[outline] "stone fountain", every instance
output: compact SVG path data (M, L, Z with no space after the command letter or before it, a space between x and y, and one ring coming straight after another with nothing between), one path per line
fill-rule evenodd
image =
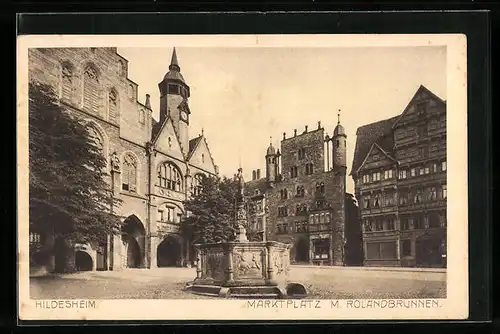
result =
M287 292L293 285L293 290L299 289L301 297L305 297L305 289L301 284L295 283L291 284L288 279L290 270L290 245L274 241L260 242L248 241L245 228L247 217L244 202L244 182L241 167L236 175L239 182L239 196L237 204L237 213L236 217L238 229L235 241L229 242L205 244L199 244L195 245L197 256L196 278L185 288L190 292L203 295L236 298L284 298L291 295Z

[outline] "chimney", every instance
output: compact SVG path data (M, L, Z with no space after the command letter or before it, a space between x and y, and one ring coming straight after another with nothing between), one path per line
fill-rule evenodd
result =
M146 94L146 98L145 103L146 108L151 109L150 96L150 94Z
M260 169L257 169L256 174L256 178L259 179L260 179Z
M321 121L318 121L318 129L322 128L321 127Z
M256 172L254 169L252 172L252 180L256 180L257 176L256 178Z
M286 132L283 132L283 140L287 139L286 138Z
M305 131L303 132L307 133L308 131L308 125L305 125Z
M297 129L294 129L294 138L297 134Z

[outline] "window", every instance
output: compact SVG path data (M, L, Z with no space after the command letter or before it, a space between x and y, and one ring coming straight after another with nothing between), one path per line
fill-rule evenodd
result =
M424 221L423 217L419 215L420 216L415 216L413 220L414 224L414 229L424 229Z
M419 175L424 175L425 174L425 170L422 166L419 170Z
M281 199L287 199L288 197L287 189L283 189L280 191Z
M378 231L382 231L384 229L383 226L383 221L380 219L376 219L375 222L375 230Z
M375 181L380 181L381 174L380 172L376 172L372 174L372 180Z
M376 208L380 207L380 196L378 195L376 195L374 199L374 207Z
M305 152L305 148L302 148L298 150L298 158L299 160L304 159L306 155Z
M409 220L406 218L401 218L400 223L401 224L400 229L403 230L408 230L410 229Z
M116 122L118 110L118 96L115 90L111 90L108 95L108 110L109 120L113 122Z
M62 73L61 90L62 98L65 99L70 100L73 94L72 92L73 90L73 67L72 65L68 63L64 63L62 66Z
M304 204L300 204L296 206L296 215L300 215L307 214L307 205Z
M288 215L287 208L288 207L278 207L278 216L283 217Z
M365 220L364 223L364 228L365 232L371 232L372 230L372 226L370 221L369 220Z
M88 110L94 113L98 113L99 109L100 97L99 82L98 73L95 67L89 64L85 69L84 73L83 86L83 97L84 107Z
M165 163L160 165L158 177L159 186L164 187L171 190L178 191L182 191L182 178L180 173L176 166L171 163Z
M421 197L421 193L420 191L416 191L415 195L414 196L414 203L416 204L421 203L422 199Z
M391 179L393 176L393 170L388 170L384 171L384 179Z
M446 171L447 169L446 161L443 161L441 164L441 171Z
M442 191L443 199L446 199L447 197L447 185L443 185L442 187Z
M41 234L34 232L30 232L29 235L29 240L30 246L35 245L35 246L39 246L41 243Z
M369 209L370 207L370 198L368 197L363 199L364 207L363 205L364 209Z
M141 124L145 124L145 111L144 109L140 109L139 112L139 121ZM170 146L170 142L169 140L169 144Z
M400 205L404 205L408 203L407 202L408 194L404 193L401 193L399 196L399 203Z
M429 190L429 200L436 200L437 198L437 193L436 188L432 187Z
M429 151L428 147L421 147L419 150L420 154L420 158L427 158L428 156L428 151Z
M401 179L405 179L407 176L407 171L405 170L400 170L399 173L399 178Z
M430 168L429 167L425 167L424 171L426 173L424 174L429 174L430 172Z
M103 138L99 132L94 126L91 125L87 127L88 134L91 144L99 151L103 154L104 145L103 144Z
M168 87L168 93L173 94L177 94L181 93L179 91L179 86L173 84L169 84Z
M319 195L323 195L325 194L325 190L324 183L322 182L320 183L316 183L316 194Z
M136 192L137 176L137 164L135 159L132 155L127 153L124 157L123 163L122 180L122 190Z
M365 183L369 183L370 181L370 176L368 174L364 174L362 177L362 182Z
M161 222L165 222L165 215L163 210L159 210L160 220Z
M297 186L296 191L296 196L299 197L304 197L305 195L305 191L304 186Z
M306 175L310 175L313 174L313 165L312 163L308 163L305 165L305 169Z
M404 256L411 256L411 240L402 240L401 243L401 255Z
M297 168L296 166L292 166L290 169L290 177L292 178L296 178L298 176L297 172Z
M325 207L326 205L325 206L325 201L323 200L317 200L315 204L317 209L321 209Z
M328 259L329 257L330 245L330 240L325 238L323 239L319 239L313 240L313 258L316 259Z
M395 222L393 218L389 218L387 221L387 230L394 230L395 228Z
M331 222L331 218L330 213L325 213L325 223L329 223L328 224Z
M366 243L367 255L366 253L367 259L373 260L384 259L395 259L397 254L397 248L395 242L384 242L378 243L372 242L374 243Z
M431 172L433 173L437 172L437 163L436 165L435 163L431 165Z
M197 195L201 194L202 190L202 184L204 176L203 174L195 174L193 178L193 181L191 187L191 192L193 196L197 196Z
M394 204L394 194L392 193L386 193L385 196L385 204L386 206L390 206Z

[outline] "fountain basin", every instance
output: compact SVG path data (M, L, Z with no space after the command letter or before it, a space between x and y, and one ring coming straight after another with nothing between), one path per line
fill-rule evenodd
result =
M283 298L287 296L286 290L290 269L290 245L274 241L260 242L249 242L231 242L195 245L197 256L197 276L192 283L188 284L186 289L191 292L202 295L223 297L252 299L257 298Z

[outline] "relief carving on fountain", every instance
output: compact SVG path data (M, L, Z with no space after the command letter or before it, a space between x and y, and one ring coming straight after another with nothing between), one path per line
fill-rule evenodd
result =
M234 270L235 278L263 278L262 257L261 252L257 251L247 250L247 251L243 250L235 250L233 257L234 264L233 266Z

